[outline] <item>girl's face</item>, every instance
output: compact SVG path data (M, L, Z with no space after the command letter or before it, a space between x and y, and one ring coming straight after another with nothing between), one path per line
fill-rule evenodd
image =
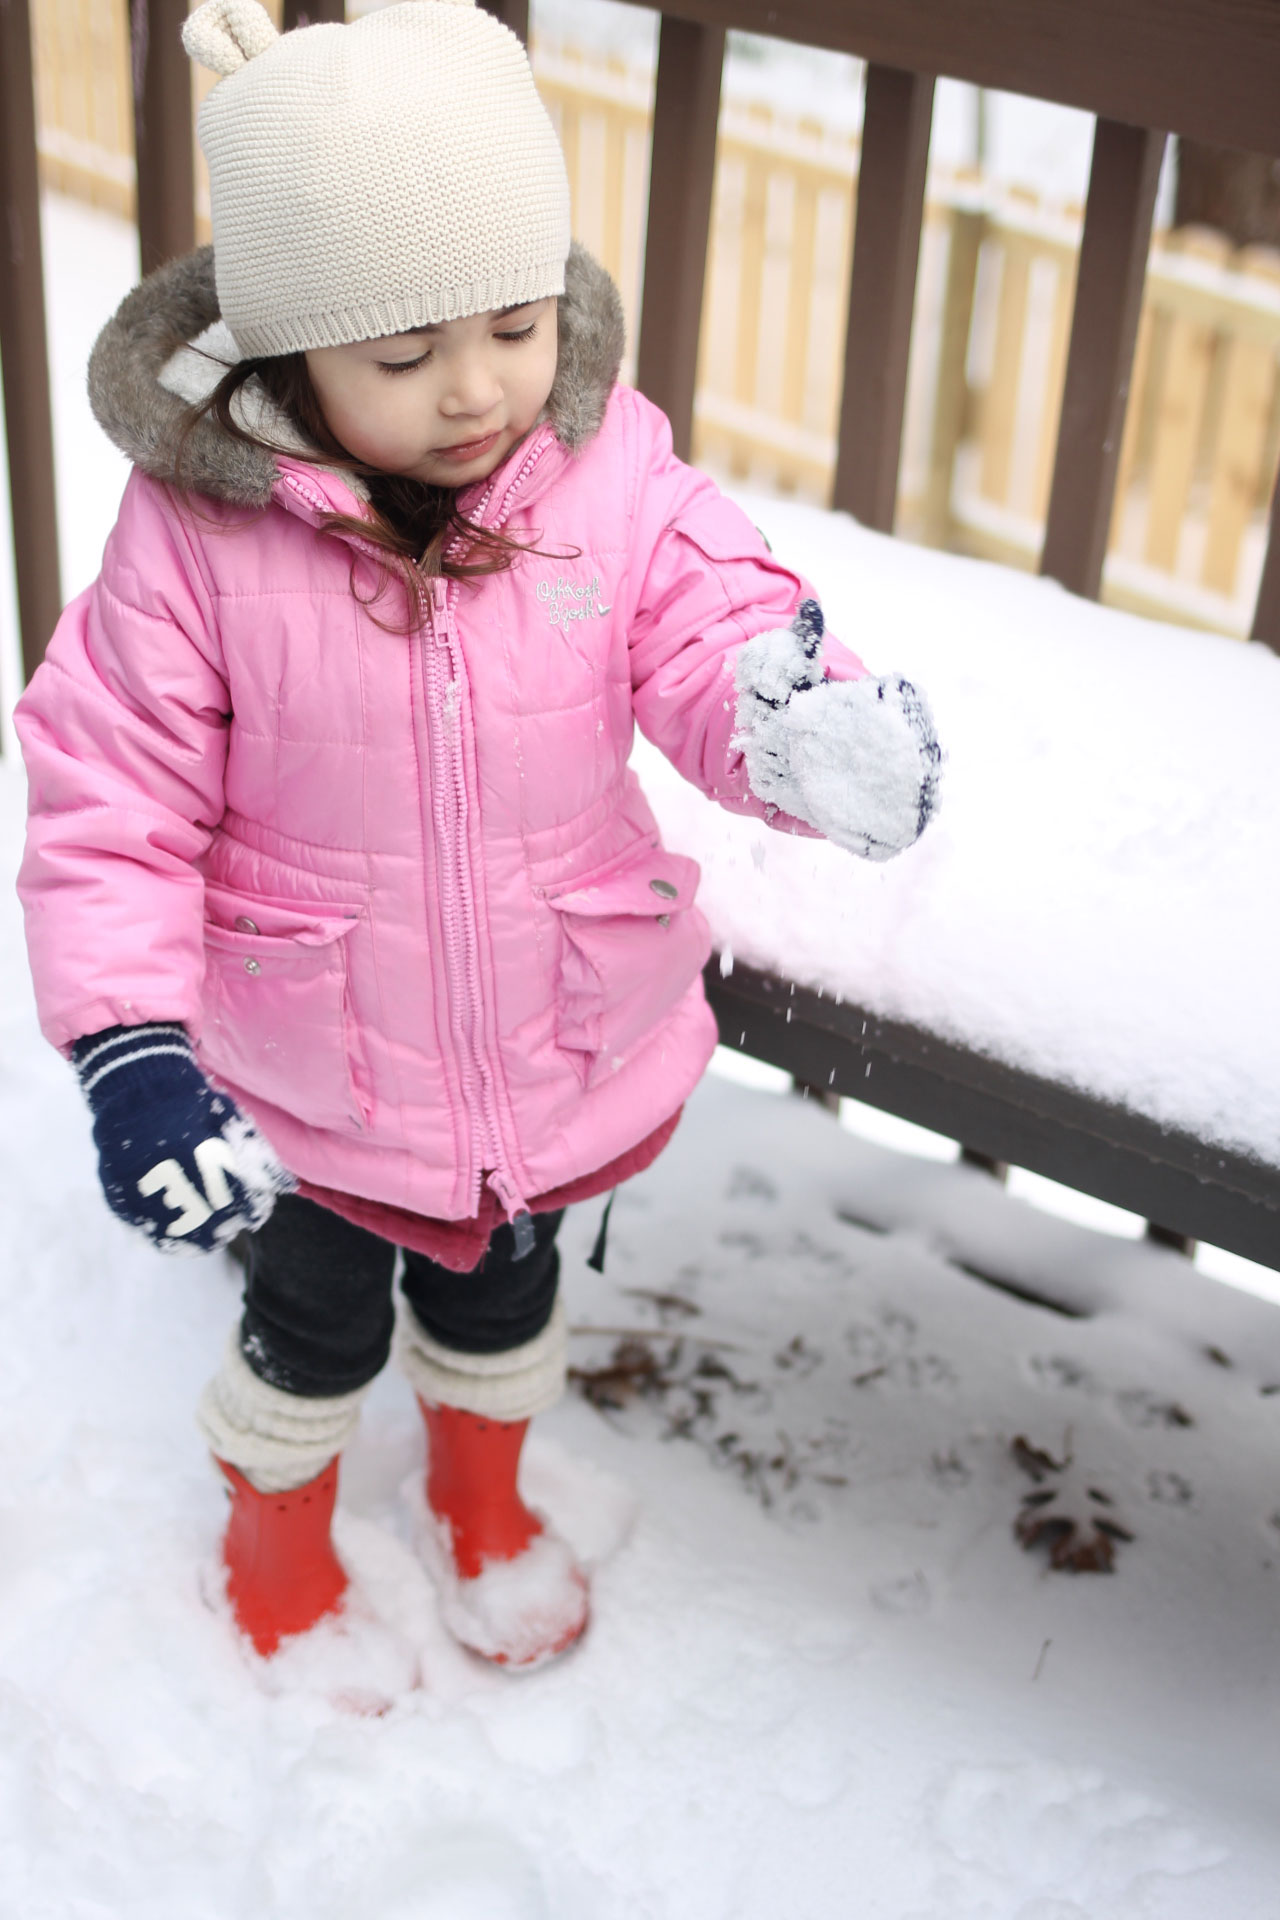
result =
M371 467L436 486L458 488L486 478L534 425L551 391L557 360L556 300L550 297L527 305L448 321L416 331L306 352L307 369L327 424L343 448Z

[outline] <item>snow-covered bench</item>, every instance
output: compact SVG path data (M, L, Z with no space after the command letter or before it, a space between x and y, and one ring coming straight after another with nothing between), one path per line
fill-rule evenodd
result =
M1263 647L1146 622L1071 596L1055 584L871 534L845 515L739 494L777 552L818 586L830 624L879 670L901 667L930 692L948 757L942 813L916 848L888 866L867 866L823 844L786 837L708 806L651 753L640 768L669 841L703 862L701 897L720 950L707 975L724 1041L785 1068L803 1082L868 1101L959 1139L980 1154L1026 1167L1267 1265L1280 1266L1280 661Z
M707 973L724 1040L785 1068L807 1085L861 1097L958 1139L979 1161L1017 1163L1137 1212L1175 1246L1199 1238L1280 1267L1280 1019L1274 1005L1280 664L1262 648L1141 623L1097 608L1166 132L1280 158L1280 26L1273 9L1158 0L792 0L682 0L660 32L636 381L671 416L677 452L690 451L725 29L776 33L867 61L833 503L861 524L771 500L750 503L756 522L819 586L831 625L880 670L900 666L929 688L951 757L943 815L916 850L888 869L861 869L837 852L718 818L655 766L646 771L670 839L705 861L703 896L722 952ZM1043 583L886 541L893 528L936 74L1082 107L1097 118L1042 555ZM1280 652L1280 489L1252 632ZM947 307L939 408L963 413L968 330ZM487 0L518 24L527 0Z

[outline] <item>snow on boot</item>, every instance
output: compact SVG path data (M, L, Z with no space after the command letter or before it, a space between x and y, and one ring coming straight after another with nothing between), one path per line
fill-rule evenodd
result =
M505 1422L419 1400L429 1438L425 1499L433 1523L426 1547L440 1588L441 1610L446 1626L463 1645L498 1664L529 1668L562 1653L582 1635L588 1620L588 1584L567 1543L524 1504L517 1489L518 1464L528 1420Z
M268 1494L259 1492L233 1464L217 1459L230 1491L231 1510L223 1545L223 1561L227 1571L227 1592L238 1627L262 1656L273 1655L283 1637L303 1633L340 1607L349 1582L333 1548L330 1531L338 1484L337 1456L315 1478L297 1489Z

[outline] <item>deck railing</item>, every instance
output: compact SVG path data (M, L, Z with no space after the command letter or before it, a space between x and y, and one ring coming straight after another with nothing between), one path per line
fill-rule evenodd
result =
M1045 535L1084 209L935 163L926 184L895 527L910 538L1027 567L1036 565ZM1221 235L1195 231L1153 236L1101 591L1107 602L1175 621L1243 634L1248 632L1265 552L1268 513L1280 452L1280 254L1256 248L1233 253ZM693 457L714 472L822 503L830 501L835 471L854 206L861 152L860 135L729 98L721 100L693 420ZM134 219L135 201L129 14L117 0L31 0L41 182ZM632 334L639 307L653 102L652 71L545 45L534 35L534 72L563 142L573 195L574 229L618 281ZM195 239L209 238L207 175L195 154ZM197 106L214 76L194 69L187 79Z

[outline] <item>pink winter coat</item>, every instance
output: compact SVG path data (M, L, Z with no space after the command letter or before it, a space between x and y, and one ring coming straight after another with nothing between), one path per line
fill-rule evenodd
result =
M666 419L638 393L614 384L620 338L612 284L576 249L561 313L562 354L548 419L462 507L544 551L474 585L432 582L429 621L411 637L384 630L352 594L377 578L356 541L316 531L324 513L362 511L348 483L311 460L253 454L208 423L194 447L201 497L165 485L180 404L156 377L172 351L217 317L208 250L156 274L132 295L99 346L91 376L98 415L136 461L97 582L69 605L17 715L32 791L30 834L20 881L42 1026L57 1047L113 1024L178 1019L195 1035L201 1062L259 1122L287 1166L314 1184L445 1220L473 1216L485 1179L508 1210L617 1158L675 1111L699 1079L717 1038L699 978L710 947L693 860L665 851L628 760L635 723L689 779L726 807L761 814L732 743L734 654L755 633L787 623L805 589L709 480L674 458ZM827 663L842 677L861 668L832 646Z

